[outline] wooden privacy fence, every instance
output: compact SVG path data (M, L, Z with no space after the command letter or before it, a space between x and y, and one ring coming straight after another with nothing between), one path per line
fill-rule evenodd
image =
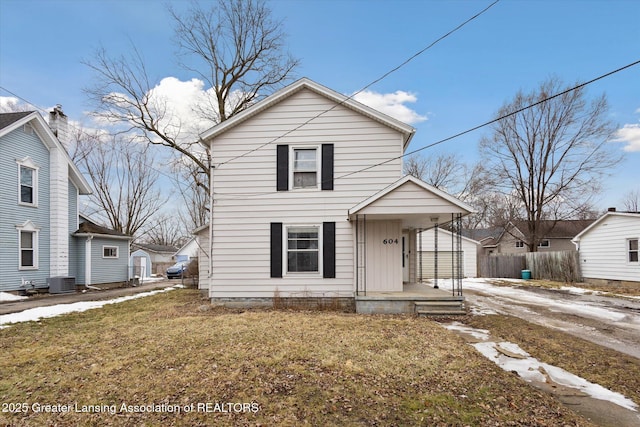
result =
M480 277L507 278L521 278L521 274L522 270L530 270L532 279L542 279L566 282L566 283L579 282L581 279L581 274L579 266L579 257L577 251L557 251L553 252L540 252L521 254L505 254L485 256L478 257L478 271Z
M529 253L525 254L526 257L527 269L532 271L532 278L559 281L570 283L581 281L581 276L579 260L579 255L577 251L555 251L553 252L543 252Z
M480 256L478 260L478 272L480 277L505 278L520 278L522 270L526 269L526 257L522 254L503 254L501 255Z

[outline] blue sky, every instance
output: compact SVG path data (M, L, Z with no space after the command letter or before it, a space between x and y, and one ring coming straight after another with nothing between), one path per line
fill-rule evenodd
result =
M587 1L560 0L550 1L502 0L486 13L369 89L375 101L388 101L388 112L408 109L417 132L409 150L419 148L490 120L501 105L521 89L527 93L553 74L568 84L590 79L640 59L640 2L635 0ZM0 0L0 87L0 97L12 97L8 90L38 106L48 108L60 102L70 119L87 122L84 112L90 108L81 89L91 85L92 74L80 60L90 59L94 50L102 45L112 55L129 52L131 41L139 48L148 64L151 76L159 81L172 76L184 82L196 77L179 68L175 60L171 21L162 2L151 0ZM399 64L488 5L492 1L346 0L303 1L295 0L268 0L275 18L283 20L290 52L302 61L297 77L308 77L341 93L352 94ZM619 205L623 193L640 188L640 64L588 86L587 93L593 97L606 92L610 103L610 117L635 144L621 142L613 143L626 159L607 181L597 208ZM470 163L478 158L477 142L490 131L485 128L425 151L425 154L454 153ZM185 1L169 1L178 10L185 10L189 3ZM387 96L402 91L413 96Z

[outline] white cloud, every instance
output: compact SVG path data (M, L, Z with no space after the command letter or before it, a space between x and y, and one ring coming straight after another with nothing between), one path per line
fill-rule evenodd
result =
M614 136L611 140L613 142L624 142L628 144L623 147L623 151L630 152L640 152L640 124L625 124L622 128L617 130ZM640 108L635 111L635 113L640 113Z
M614 139L611 141L618 142L625 142L627 143L622 150L629 152L633 152L640 151L640 124L626 124L623 128L619 129L616 133Z
M399 90L393 93L383 94L367 90L354 95L355 100L403 122L409 124L413 124L427 120L427 117L419 114L405 105L407 103L415 103L417 99L416 95L412 93Z

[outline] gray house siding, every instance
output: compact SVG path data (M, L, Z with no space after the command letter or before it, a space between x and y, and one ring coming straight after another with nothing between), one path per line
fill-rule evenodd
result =
M78 229L78 188L69 180L68 185L69 204L68 211L69 213L68 218L69 226L68 224L69 234L69 268L68 275L71 277L77 277L79 269L79 266L77 261L80 247L78 239L72 236L72 233Z
M86 260L85 251L86 237L73 237L74 242L73 246L77 252L76 253L76 257L73 263L75 267L75 272L76 284L85 284L85 258Z
M91 264L91 280L92 284L123 282L128 280L129 240L101 238L103 237L94 237L91 243L91 253L92 257ZM103 246L113 247L114 246L118 247L118 258L103 258Z
M37 286L46 286L46 280L49 276L50 266L50 250L49 246L50 236L50 199L49 195L50 167L49 152L37 135L34 131L25 132L23 126L0 138L0 291L16 290L21 287L22 279L35 281ZM31 221L38 229L38 246L37 250L38 266L37 270L19 270L19 258L18 231L15 226L23 224L27 221ZM39 167L37 175L37 207L23 206L18 203L19 179L19 170L17 160L21 160L28 156Z

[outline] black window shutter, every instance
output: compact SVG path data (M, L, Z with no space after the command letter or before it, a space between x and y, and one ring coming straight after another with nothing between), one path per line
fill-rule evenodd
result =
M288 157L289 149L288 145L277 145L277 191L288 191L288 167L289 161Z
M270 254L270 277L275 278L282 278L282 237L283 223L271 223L270 236L271 253Z
M334 144L322 144L321 174L321 178L322 182L321 187L322 190L334 190Z
M335 233L335 222L323 222L323 278L336 278L336 252L335 248L336 244Z

